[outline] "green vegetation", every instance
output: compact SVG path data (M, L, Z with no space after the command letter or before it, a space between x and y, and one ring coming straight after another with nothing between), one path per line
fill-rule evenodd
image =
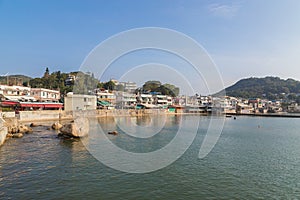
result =
M271 100L276 99L286 99L295 101L300 102L300 98L298 94L300 94L300 82L292 79L283 80L278 77L267 77L263 78L251 78L243 79L239 81L235 84L225 89L226 95L231 96L245 98L266 98ZM215 94L218 95L219 93Z
M23 75L9 75L7 76L0 76L0 84L6 84L13 85L22 84L26 86L28 85L28 82L33 78Z
M171 84L166 84L162 85L160 81L147 81L142 87L142 88L137 89L137 92L141 92L152 93L150 92L160 93L164 95L168 95L174 97L179 95L179 88Z
M73 75L77 75L78 72L64 73L59 72L61 71L54 72L50 74L48 69L47 67L44 76L40 78L36 78L32 79L29 81L29 85L33 88L40 88L53 89L60 90L61 94L65 94L73 90L73 86L72 85L68 86L65 85L65 80L68 78L69 74Z
M22 84L25 86L29 86L33 88L43 88L50 89L59 90L63 96L69 92L73 92L79 94L91 94L95 88L103 88L110 91L115 90L120 91L124 91L124 86L120 84L116 86L113 81L104 82L100 82L98 79L94 78L94 75L89 73L77 72L63 73L60 71L50 73L49 67L46 67L43 77L39 78L31 78L26 76L20 75L16 75L10 76L9 81L12 84L10 85L17 84L12 81L19 81L18 84ZM179 88L171 84L163 84L159 81L147 81L143 86L135 91L140 93L144 92L148 93L152 92L175 97L179 95ZM0 77L1 84L7 84L7 77ZM75 80L69 79L67 77L76 77ZM68 80L68 82L65 81Z
M75 83L73 87L73 92L76 94L92 94L95 88L97 88L99 81L95 78L94 78L93 74L91 75L81 72L77 72Z

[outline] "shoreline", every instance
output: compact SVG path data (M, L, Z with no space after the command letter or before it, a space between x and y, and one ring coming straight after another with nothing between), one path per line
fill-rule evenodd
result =
M45 122L59 121L57 122L74 120L78 116L93 117L97 118L108 117L135 117L142 116L165 115L186 115L209 116L222 116L226 117L231 116L240 116L263 117L271 117L294 118L300 118L300 113L231 113L233 112L215 114L213 113L193 113L177 112L179 113L173 112L168 112L164 110L133 110L127 109L129 110L91 110L74 112L57 110L53 111L54 110L30 111L20 111L21 115L15 115L10 113L9 117L5 117L6 112L2 112L2 117L5 121L13 118L17 120L20 123Z
M237 116L263 117L293 118L300 118L300 113L239 113L224 113L216 114L206 113L202 113L168 112L164 110L93 110L73 112L67 111L69 112L58 110L44 110L40 111L21 111L19 115L14 115L10 112L9 117L5 117L5 112L1 113L2 119L9 125L11 120L21 124L40 123L38 124L53 122L60 122L60 123L74 120L78 116L84 116L90 118L118 117L135 117L144 116L167 115L184 115L207 116L222 116L226 117Z
M290 113L227 113L224 115L231 116L229 115L236 116L243 116L260 117L270 117L287 118L300 118L300 113L292 113L294 114Z

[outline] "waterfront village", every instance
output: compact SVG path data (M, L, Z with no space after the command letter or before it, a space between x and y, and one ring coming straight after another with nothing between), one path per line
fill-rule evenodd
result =
M215 112L229 114L253 114L299 112L300 106L293 102L285 102L281 100L272 100L255 98L245 99L227 96L203 96L197 94L193 96L180 95L174 96L167 95L160 92L142 91L137 92L138 87L135 82L120 82L116 80L111 80L115 86L122 86L122 91L112 89L96 88L88 94L81 94L70 92L63 94L58 90L54 90L42 88L35 88L27 86L23 86L22 83L15 82L15 84L0 84L0 90L1 106L2 116L7 111L13 111L17 114L21 111L50 110L63 110L67 111L78 110L89 110L102 109L106 110L123 109L132 109L136 110L147 109L157 109L172 113L200 113L207 114ZM76 78L74 75L69 75L65 81L66 85L73 83ZM157 85L161 82L155 81Z

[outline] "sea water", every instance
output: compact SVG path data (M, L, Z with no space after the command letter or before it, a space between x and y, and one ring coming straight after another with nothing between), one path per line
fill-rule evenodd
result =
M146 173L126 173L108 167L94 157L87 149L85 143L77 139L62 139L57 137L57 132L50 130L43 126L35 127L33 133L17 139L8 139L0 149L0 199L221 199L256 199L260 198L271 199L300 199L300 119L293 118L239 117L235 120L231 118L225 118L223 130L216 144L210 153L202 159L198 158L199 151L212 118L208 116L166 116L160 121L164 123L151 123L151 117L117 118L101 118L90 123L99 125L105 134L101 137L106 137L115 145L129 152L142 153L152 152L160 149L172 142L176 135L182 123L195 125L195 121L199 122L196 135L191 144L182 156L169 165L158 170ZM140 138L127 134L125 125L130 129L132 126L141 127L145 129L159 132L151 137ZM111 130L117 130L119 134L115 136L106 134ZM105 149L113 158L119 156ZM123 129L117 125L122 121L127 123L122 123ZM185 127L189 129L194 130L194 127ZM92 134L88 137L97 137ZM98 131L92 128L91 131ZM93 138L88 139L94 142Z

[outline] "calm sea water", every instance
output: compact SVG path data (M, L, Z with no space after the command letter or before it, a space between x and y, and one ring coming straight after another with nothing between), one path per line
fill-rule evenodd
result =
M221 136L213 150L203 159L198 158L199 149L205 135L209 118L204 116L168 116L164 127L159 134L147 139L137 139L127 135L115 126L114 119L102 119L98 121L105 131L115 129L119 131L119 136L108 136L114 144L133 152L149 152L164 146L173 139L181 122L191 122L200 118L200 126L195 139L189 149L174 163L160 170L144 174L131 174L122 172L109 168L102 164L90 154L80 140L63 140L56 137L56 132L47 130L46 127L36 127L33 134L29 134L20 139L9 139L0 149L0 199L260 199L300 199L300 119L280 118L240 117L235 120L226 117L224 129ZM137 125L147 124L150 118L139 118L135 119Z

